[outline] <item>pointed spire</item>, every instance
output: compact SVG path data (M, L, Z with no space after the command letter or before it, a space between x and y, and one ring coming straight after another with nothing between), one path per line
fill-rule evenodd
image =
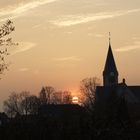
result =
M109 47L106 61L104 70L103 74L110 74L112 71L113 73L118 75L118 73L114 58L112 51L111 44L110 31L109 34Z
M118 83L118 74L119 76L117 69L114 58L112 51L111 44L111 36L109 31L109 46L107 56L105 65L103 73L103 84L104 86L108 86L117 85Z

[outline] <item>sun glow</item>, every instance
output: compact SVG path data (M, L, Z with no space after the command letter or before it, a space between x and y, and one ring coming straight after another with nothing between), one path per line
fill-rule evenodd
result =
M76 104L80 103L78 102L78 98L79 97L75 96L72 98L72 102L75 104Z

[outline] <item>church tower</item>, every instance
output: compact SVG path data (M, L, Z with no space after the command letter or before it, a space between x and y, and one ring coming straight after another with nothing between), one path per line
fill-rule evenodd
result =
M114 58L112 51L110 40L110 36L109 39L109 47L107 56L105 65L103 73L103 85L106 86L111 86L115 84L118 84L118 73Z

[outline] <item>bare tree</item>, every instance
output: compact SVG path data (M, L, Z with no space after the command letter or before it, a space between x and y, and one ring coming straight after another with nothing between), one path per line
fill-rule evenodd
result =
M19 106L19 107L21 111L20 115L21 114L27 114L28 104L26 103L27 104L23 104L23 101L26 101L27 98L30 97L30 92L26 91L22 91L22 92L18 94Z
M12 38L8 37L7 36L12 33L15 29L15 28L12 21L11 20L7 20L7 22L0 27L0 48L1 46L0 51L0 74L3 74L4 70L8 68L8 64L6 63L5 58L8 54L9 56L9 47L13 46L18 45L17 43L13 43L12 40Z
M72 102L72 98L71 93L70 91L57 91L51 86L45 86L47 87L42 87L42 88L39 94L40 96L41 105L42 104L70 104Z
M51 97L51 102L55 104L71 104L72 102L72 96L70 91L56 91L58 92L54 92L52 99Z
M23 114L24 110L23 112L23 109L21 105L22 101L25 97L26 96L28 96L24 93L18 94L14 92L13 92L5 102L4 100L4 109L5 113L6 113L10 116L12 117L16 115L17 114Z
M22 102L21 105L24 111L24 112L26 115L31 114L37 114L38 112L38 108L39 108L41 104L40 100L37 96L33 95L29 95L31 96L27 96Z
M45 89L47 94L46 95L47 99L47 103L50 104L51 102L51 98L55 92L55 89L54 88L50 86L46 86Z
M100 85L100 81L97 77L94 77L90 78L86 78L81 81L80 90L82 94L81 97L81 102L87 109L87 110L91 112L92 111L93 111L95 103L95 97L96 87Z
M11 117L13 117L17 114L23 115L36 114L38 113L38 108L39 108L41 103L39 98L34 95L30 95L30 92L26 91L22 91L24 92L18 93L20 94L13 92L5 102L4 100L4 110L7 115Z
M62 104L63 96L63 92L61 91L57 91L55 92L54 92L51 99L51 103L54 104Z
M72 95L70 91L64 91L63 94L63 104L71 104L72 102Z
M51 103L51 99L54 93L55 93L55 89L54 88L50 86L45 86L47 87L42 87L41 91L40 92L40 99L43 104L50 104Z
M18 105L19 107L18 102L18 95L16 93L12 93L6 101L4 101L4 111L8 116L12 117L16 115L16 113L19 113L20 112L19 109Z
M47 103L47 99L46 94L47 94L45 88L43 86L39 94L40 99L41 103L42 104L46 104Z

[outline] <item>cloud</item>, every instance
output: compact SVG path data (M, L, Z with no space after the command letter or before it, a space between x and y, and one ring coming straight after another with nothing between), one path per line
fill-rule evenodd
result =
M24 72L29 71L29 68L20 68L19 71Z
M87 34L89 35L87 36L92 36L93 38L93 36L97 38L101 38L105 36L102 34L95 34L92 32Z
M134 50L140 49L140 42L136 41L138 42L134 42L134 45L131 45L124 47L116 49L114 50L117 52L126 52Z
M95 34L94 36L98 38L101 38L105 36L102 34Z
M66 61L81 61L81 59L76 56L69 56L71 57L67 57L57 58L53 58L53 61L61 61L59 62Z
M85 23L93 21L97 21L107 19L113 18L126 15L132 13L139 12L140 10L140 9L134 9L130 10L121 11L109 12L104 12L93 14L76 15L70 15L63 17L59 18L58 20L50 21L51 23L60 27L67 26L77 25L78 24Z
M10 51L11 56L12 55L16 55L15 54L27 51L31 49L36 46L36 44L31 42L19 42L19 45L13 48L14 49Z
M17 6L18 5L14 6L7 7L5 8L0 10L0 22L4 21L8 18L12 19L15 18L16 18L23 15L24 13L28 11L43 5L48 4L59 0L39 0L37 1L33 1L26 3L22 4L24 3L21 3Z
M35 29L39 28L43 25L42 24L38 24L36 25L35 25L31 28Z

